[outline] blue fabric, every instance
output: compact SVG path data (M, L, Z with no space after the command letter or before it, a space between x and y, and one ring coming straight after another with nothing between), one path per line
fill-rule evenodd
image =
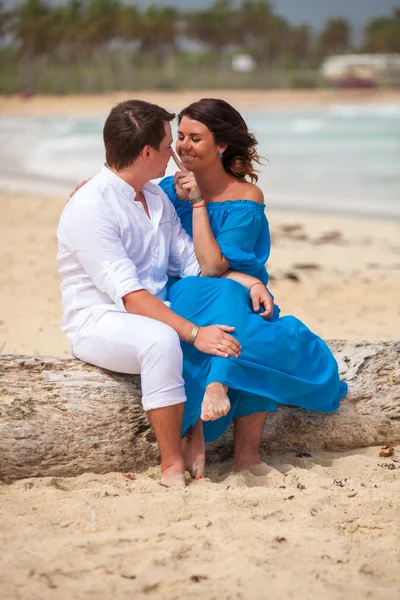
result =
M184 414L183 435L199 420L205 388L212 381L228 385L231 408L227 416L203 425L206 442L215 440L225 431L233 419L258 412L276 410L276 405L285 404L322 412L332 412L338 408L340 399L347 394L347 384L340 381L336 361L325 342L308 329L301 321L292 316L279 317L279 308L275 306L273 317L267 322L253 312L249 291L233 280L201 277L188 277L173 284L168 292L172 310L200 326L224 324L236 327L234 335L242 345L241 357L225 359L205 354L183 341L183 372L187 397ZM264 265L270 253L269 229L263 205L249 200L228 201L207 204L211 227L223 254L233 269L255 276L267 284L268 274ZM167 177L159 183L173 203L186 231L192 235L192 208L188 202L179 200L176 195L172 177Z

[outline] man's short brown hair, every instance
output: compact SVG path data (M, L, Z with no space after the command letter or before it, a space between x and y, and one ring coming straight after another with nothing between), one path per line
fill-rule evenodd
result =
M165 123L172 121L176 114L170 113L160 106L139 100L128 100L119 103L112 109L104 125L103 136L105 147L107 164L118 170L128 167L137 158L144 147L149 145L158 151L161 143L165 136Z

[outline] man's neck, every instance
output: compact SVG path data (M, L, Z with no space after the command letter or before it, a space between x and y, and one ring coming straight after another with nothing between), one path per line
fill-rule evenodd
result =
M144 174L139 172L139 169L133 166L123 169L118 170L113 167L107 166L110 170L133 188L137 194L144 185L148 182L148 178Z

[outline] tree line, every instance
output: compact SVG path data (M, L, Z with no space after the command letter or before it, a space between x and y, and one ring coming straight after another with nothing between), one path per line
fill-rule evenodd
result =
M235 52L243 52L252 56L258 66L295 69L300 67L315 69L324 57L333 54L353 52L386 53L400 52L400 10L395 10L391 16L375 18L365 26L361 40L355 46L349 21L341 17L329 19L321 31L316 33L307 25L293 25L274 11L273 3L267 0L244 0L239 4L230 0L215 0L211 7L202 10L180 11L172 7L163 8L152 5L142 10L134 2L127 4L117 0L69 0L63 4L51 5L45 0L25 0L12 9L7 9L4 0L0 0L0 37L3 41L0 60L0 68L19 60L22 65L38 64L37 59L45 60L47 68L53 64L74 66L86 64L99 67L111 61L124 62L127 69L129 61L137 69L140 62L162 70L163 81L173 82L176 56L189 54L203 56L202 66L224 65L224 57ZM0 77L0 92L3 85ZM192 65L197 61L192 58Z

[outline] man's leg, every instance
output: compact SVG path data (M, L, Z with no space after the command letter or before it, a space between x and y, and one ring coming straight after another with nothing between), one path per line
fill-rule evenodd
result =
M179 338L175 331L166 324L145 317L114 311L110 311L102 316L97 323L83 330L74 341L73 354L81 360L118 373L141 374L143 408L147 411L160 448L162 476L163 483L167 485L184 485L184 463L181 450L181 434L183 407L185 400L184 384L182 376L182 354Z
M185 466L181 448L181 432L183 412L183 403L171 406L149 410L147 414L155 434L160 451L161 459L161 483L165 485L185 485L185 481L184 476Z
M267 475L272 469L260 459L259 450L261 436L266 416L266 412L258 412L236 419L234 425L234 452L233 467L235 471L247 470L255 475Z

